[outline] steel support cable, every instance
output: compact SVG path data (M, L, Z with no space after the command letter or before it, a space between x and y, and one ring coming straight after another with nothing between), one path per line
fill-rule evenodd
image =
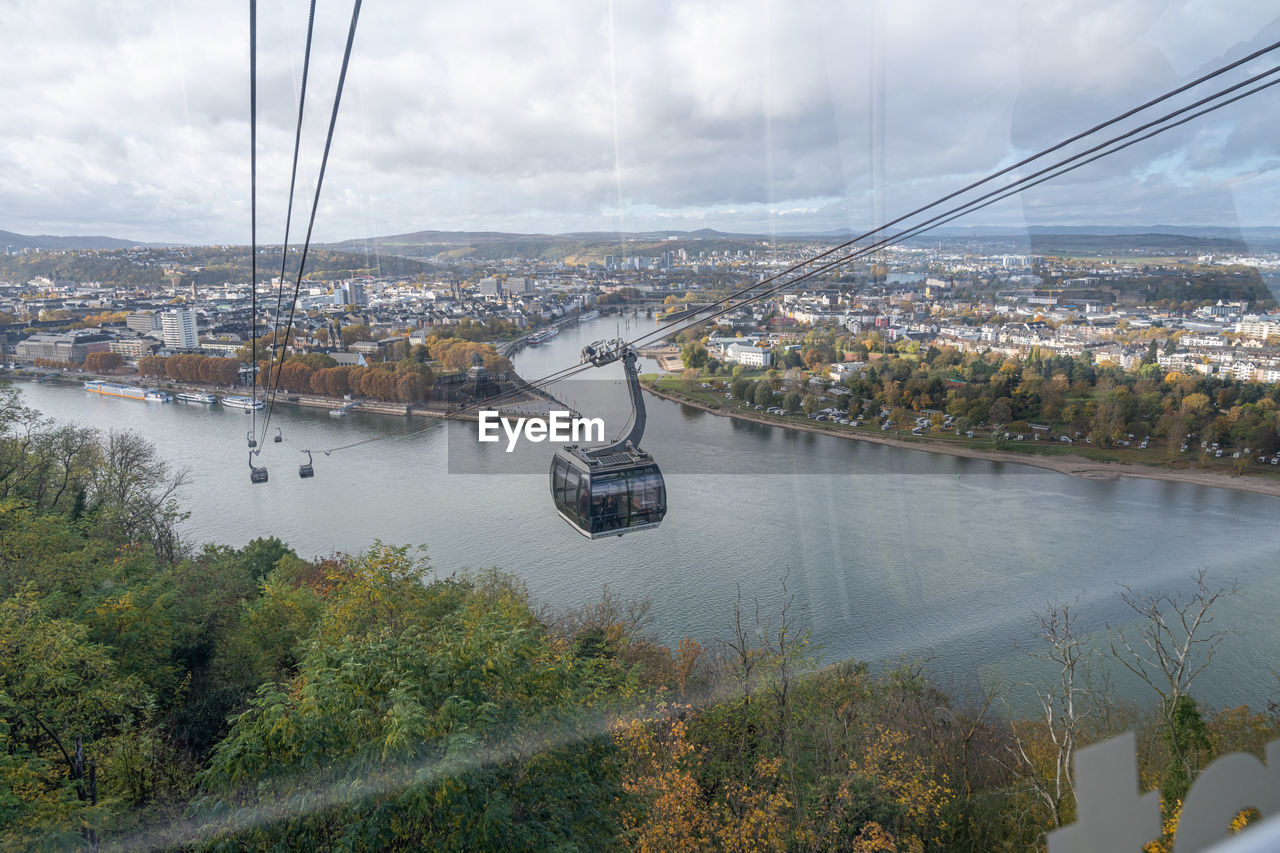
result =
M668 337L697 326L758 299L768 297L818 275L954 220L1124 149L1280 83L1274 80L1193 113L1175 122L1169 120L1257 81L1280 72L1277 66L1138 127L1125 132L1087 150L1058 161L1054 164L908 228L890 237L883 238L868 246L860 247L846 255L829 261L796 277L776 284L765 291L751 296L712 315L692 318L685 326L659 329L630 341L629 346L642 345L647 338ZM561 372L528 384L538 387L566 378ZM590 365L581 364L565 370L585 369ZM752 291L761 286L762 282L751 286Z
M790 287L835 267L825 266L788 280L784 284L767 289L740 301L734 302L760 288L842 250L850 247L859 241L889 228L913 216L930 209L1062 148L1137 114L1254 59L1280 48L1280 42L1275 42L1171 90L1144 103L1034 154L919 208L902 215L870 231L800 262L777 274L720 299L700 311L706 311L733 302L730 307L713 315L696 318L683 328L667 328L658 330L633 340L630 345L637 345L647 339L669 337L708 321L759 299L766 298L779 290ZM580 363L526 384L536 390L589 369L592 365ZM412 425L395 433L329 449L326 454L378 440L400 437L425 428L419 425ZM859 250L856 254L841 259L837 265L849 262L870 252L889 245L889 241L881 240L868 249ZM515 391L486 401L483 405L494 405L500 403L503 397L513 398ZM460 414L473 407L467 406L453 413L446 413L444 419ZM939 219L953 213L957 216L964 214L955 212L958 208L934 218ZM1251 82L1246 81L1223 91L1229 91ZM1057 168L1069 160L1060 162L1049 168ZM1009 185L996 192L1007 192ZM1131 134L1140 132L1140 128L1129 132ZM1086 151L1075 157L1086 157ZM1177 112L1193 108L1194 104ZM905 235L894 239L908 239ZM1149 127L1156 122L1143 126ZM1105 144L1114 143L1114 139ZM1167 116L1157 121L1165 120Z
M628 345L635 346L646 338L655 336L668 337L705 323L758 299L768 297L817 276L948 223L1145 140L1248 96L1280 83L1280 78L1216 104L1112 148L1105 148L1139 131L1131 131L1089 150L1094 155L1074 163L1082 154L1071 157L965 204L957 206L924 222L833 259L797 277L777 284L769 290L722 309L714 315L694 319L682 328L665 328L633 340ZM422 424L413 424L392 433L373 437L323 451L326 455L380 441L407 437L430 428L432 421ZM588 362L574 365L530 383L530 387L539 389L595 367ZM499 405L504 395L467 406L436 419L441 421L455 419L471 407ZM1162 120L1143 125L1148 130ZM1280 70L1276 68L1257 77L1263 77ZM1211 97L1198 102L1203 105Z
M658 329L632 340L628 345L636 346L648 339L669 337L710 321L758 300L766 298L816 276L932 229L1109 155L1270 87L1280 81L1276 80L1211 106L1173 123L1157 127L1173 118L1280 71L1280 67L1275 67L1126 132L968 202L961 204L890 237L884 238L778 284L780 278L804 268L914 215L923 212L1023 165L1106 127L1280 46L1278 42L1112 119L982 179L842 244L828 249L760 282L753 283L701 310L708 310L736 299L741 299L711 315L695 317L682 327ZM565 368L526 385L537 390L592 368L588 361ZM429 427L415 424L393 433L325 450L326 455L377 441L406 436ZM473 404L444 415L443 420L454 418L477 405L494 405L504 394L480 404ZM1108 150L1109 146L1145 131L1150 132ZM773 285L757 293L752 293L767 284Z
M251 139L251 343L250 347L253 358L251 374L251 391L253 402L251 409L251 436L256 434L257 369L256 344L256 273L257 269L256 256L256 78L257 74L256 47L257 41L256 0L249 0L250 20L250 101L251 123L250 131Z
M291 226L292 207L295 191L308 78L309 74L309 59L312 45L316 0L311 0L310 5L304 52L304 62L300 83L298 112L286 217L281 265L275 312L272 325L272 343L275 344L275 336L281 316L284 285L286 278L287 256ZM267 380L268 393L274 400L274 393L271 389L272 383L271 371L269 370ZM278 390L278 375L274 384Z
M848 254L828 261L819 267L776 285L768 291L727 307L714 315L695 319L681 329L661 329L632 341L628 345L635 346L646 338L656 335L667 337L700 325L758 299L765 298L814 277L955 220L1143 141L1280 83L1277 79L1196 112L1177 121L1161 126L1155 126L1194 107L1189 106L1112 139L1081 154L1075 155L985 195L867 246L857 248ZM374 437L324 451L325 455L379 441L405 437L430 428L431 422L414 424L393 433ZM539 389L595 367L589 363L579 363L528 384L532 388ZM502 398L511 396L510 392L477 404L466 406L435 420L454 419L472 407L500 405ZM1279 66L1196 103L1202 105L1223 94L1280 71ZM1116 145L1142 129L1150 131ZM1081 160L1086 152L1094 155Z
M319 170L305 239L296 275L294 290L288 321L285 328L285 339L281 352L287 349L297 302L297 297L304 272L306 259L311 240L328 159L330 151L356 31L361 4L361 0L354 0L351 20L335 94L332 110ZM268 405L262 433L264 441L269 428L269 423L273 413L275 399L272 395Z
M580 362L566 367L545 376L534 382L524 382L523 386L506 391L477 403L467 404L452 412L446 412L422 422L414 423L388 433L319 451L326 455L380 441L403 438L431 428L435 423L450 420L454 420L470 410L485 407L501 406L505 402L523 398L528 390L543 391L550 385L596 367L589 362Z
M645 340L669 337L710 321L750 303L776 294L814 276L945 223L979 209L989 206L987 199L999 200L1045 181L1037 179L1051 172L1055 177L1151 137L1270 87L1279 81L1274 81L1214 105L1176 122L1165 123L1178 116L1208 104L1242 88L1280 72L1280 65L1267 70L1089 148L930 218L890 238L883 238L840 259L778 284L772 284L787 272L780 273L739 292L748 292L770 282L772 286L765 291L752 295L709 315L690 318L687 325L656 330L634 339L630 345L642 345ZM1138 137L1109 151L1103 150L1131 137ZM1081 161L1071 168L1061 169L1073 161ZM1137 135L1163 124L1155 132ZM699 314L716 306L712 305L700 310Z
M437 417L432 417L421 422L413 423L392 432L319 451L328 456L335 452L346 450L386 440L405 438L432 428L437 423L454 420L472 409L500 406L507 402L522 398L526 392L526 387L507 391L478 403L468 404L452 412L446 412ZM585 362L572 365L540 379L535 383L525 383L527 387L536 390L544 390L548 385L568 379L575 375L596 368L591 363Z
M978 206L955 214L942 221L929 226L922 230L929 230L950 222L976 210L989 206L1027 189L1053 179L1165 132L1235 102L1280 84L1280 77L1241 93L1220 103L1212 105L1172 123L1155 129L1143 135L1125 142L1112 149L1099 153L1083 161L1072 164L1050 174L1043 176L1031 183L1006 192L999 196L986 201Z
M713 308L763 284L796 271L823 258L847 248L878 233L1024 166L1122 121L1270 52L1280 49L1279 40L1154 98L1142 104L1001 169L886 223L796 264L771 277L711 304L708 308Z

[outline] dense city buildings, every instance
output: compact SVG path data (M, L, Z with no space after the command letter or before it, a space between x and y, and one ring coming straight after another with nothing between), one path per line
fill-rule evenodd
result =
M679 235L643 242L630 238L553 259L520 256L519 234L490 257L424 246L410 259L379 255L382 269L352 271L368 254L334 254L334 274L260 281L254 301L243 249L206 248L25 252L0 269L0 310L9 315L7 352L18 359L80 362L95 343L133 360L148 355L204 350L209 355L232 355L251 338L283 327L294 304L290 347L298 352L360 352L365 358L380 358L399 340L410 346L433 334L463 334L475 340L507 340L575 314L630 304L660 323L689 316L721 296L776 275L833 245L830 240ZM1087 257L1030 252L1012 240L951 239L900 245L815 276L717 319L702 332L714 357L751 368L768 367L771 354L815 328L831 328L872 350L911 342L1021 358L1052 354L1137 370L1151 352L1161 369L1269 383L1280 380L1280 318L1273 295L1280 276L1280 253L1227 245L1228 251L1204 252L1203 240L1185 238L1182 248L1148 248L1119 240L1118 249L1101 239ZM55 273L14 280L18 269L40 269L44 256ZM99 272L109 266L116 280Z

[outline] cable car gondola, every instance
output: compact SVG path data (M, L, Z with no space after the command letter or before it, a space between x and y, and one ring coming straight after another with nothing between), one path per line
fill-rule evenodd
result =
M658 465L649 454L639 448L645 424L645 409L636 369L637 353L622 341L594 343L583 350L584 359L599 367L621 359L624 366L633 412L631 427L626 436L613 444L587 448L571 445L556 452L549 471L552 496L559 515L580 533L592 539L656 528L666 514L665 485Z
M308 462L300 465L298 470L299 478L310 478L314 477L314 471L311 451L305 450L301 452L308 454Z
M251 471L251 484L266 483L268 480L268 469L264 466L261 467L253 465L253 459L251 453L249 459L249 464Z
M277 428L277 433L272 440L276 443L281 443L283 440L281 428Z
M254 436L253 431L247 431L247 442L249 448L253 448L257 447L257 442Z

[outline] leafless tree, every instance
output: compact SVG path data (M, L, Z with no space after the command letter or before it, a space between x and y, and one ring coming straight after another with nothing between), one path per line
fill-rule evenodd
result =
M596 632L618 646L624 646L643 638L653 623L652 602L647 599L622 599L612 592L605 584L599 600L571 609L559 611L543 607L539 614L540 619L569 640L589 632Z
M756 674L762 654L757 641L763 637L763 628L758 600L754 602L754 631L748 624L743 612L741 589L739 585L734 604L730 638L725 642L724 669L736 687L736 691L747 704L755 688Z
M967 800L973 796L974 790L975 754L974 743L980 735L991 736L991 728L987 722L987 717L1000 694L1000 687L980 684L976 697L969 697L960 708L954 709L948 704L937 705L933 714L936 732L931 732L931 737L936 747L943 748L944 744L950 744L958 753L954 755L952 776L961 778L963 796Z
M1054 747L1051 772L1043 774L1027 751L1023 738L1015 732L1009 748L1034 794L1046 805L1054 827L1062 826L1066 807L1075 801L1073 759L1081 736L1094 705L1085 678L1087 663L1097 653L1077 631L1075 607L1080 597L1070 602L1051 604L1033 614L1038 628L1038 636L1046 645L1030 655L1052 666L1056 676L1051 686L1034 688L1047 736Z
M1236 592L1238 584L1211 586L1207 569L1202 568L1193 577L1194 587L1187 593L1151 592L1139 593L1126 586L1120 598L1139 618L1137 625L1127 631L1118 627L1109 628L1111 652L1117 660L1156 692L1162 700L1162 722L1173 761L1183 769L1188 783L1195 778L1194 752L1180 733L1177 717L1183 704L1189 700L1194 681L1209 665L1218 646L1230 632L1214 628L1210 610L1220 598Z
M88 505L97 515L107 534L124 541L145 541L150 543L160 559L172 562L184 555L188 548L180 536L179 525L189 515L179 509L177 495L190 477L185 469L174 470L158 456L153 445L142 436L132 431L112 431L98 446L99 457L94 465L88 492Z
M788 591L787 584L790 574L789 569L780 582L783 597L778 628L776 632L766 632L764 638L765 649L774 661L774 670L771 687L779 713L779 727L778 736L779 746L784 754L789 754L790 710L791 688L801 644L805 641L803 634L797 635L791 614L794 596Z
M37 434L30 447L30 461L31 475L28 479L26 492L37 505L51 509L58 509L64 496L80 488L88 477L99 434L95 430L71 424L64 424L49 428Z
M22 405L20 391L4 384L0 389L0 496L9 497L19 493L30 471L29 450L47 424L38 412Z

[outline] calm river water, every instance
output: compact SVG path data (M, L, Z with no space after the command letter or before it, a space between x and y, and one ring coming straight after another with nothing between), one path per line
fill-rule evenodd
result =
M708 642L724 637L737 591L771 620L779 613L784 576L797 614L828 661L850 657L883 663L903 656L931 656L937 672L963 690L980 677L1013 683L1027 676L1025 649L1033 648L1031 613L1046 603L1076 598L1083 626L1096 632L1128 618L1118 596L1123 584L1139 589L1179 589L1202 566L1220 580L1237 579L1241 593L1222 605L1215 626L1234 630L1195 692L1210 704L1262 703L1276 696L1277 611L1280 607L1280 499L1160 481L1089 481L1018 465L969 460L743 424L649 397L645 446L662 465L669 489L669 513L659 530L592 543L557 518L547 491L550 445L526 445L507 455L502 444L477 444L475 424L354 414L334 419L325 411L278 406L271 423L285 435L283 444L267 444L259 460L272 470L269 484L250 486L244 440L250 417L241 411L191 404L159 405L91 395L76 387L18 383L28 404L52 417L107 429L134 429L151 439L165 458L192 471L184 499L191 539L241 545L257 536L277 535L306 556L364 549L374 541L425 545L438 573L497 566L523 577L537 601L572 606L597 598L603 586L624 597L651 599L654 631L669 642L687 634ZM601 318L516 357L518 371L531 381L575 362L582 344L619 333L631 338L653 321ZM620 367L558 392L586 415L615 415L626 407ZM388 439L315 459L315 479L296 477L301 448L322 449L382 435Z

